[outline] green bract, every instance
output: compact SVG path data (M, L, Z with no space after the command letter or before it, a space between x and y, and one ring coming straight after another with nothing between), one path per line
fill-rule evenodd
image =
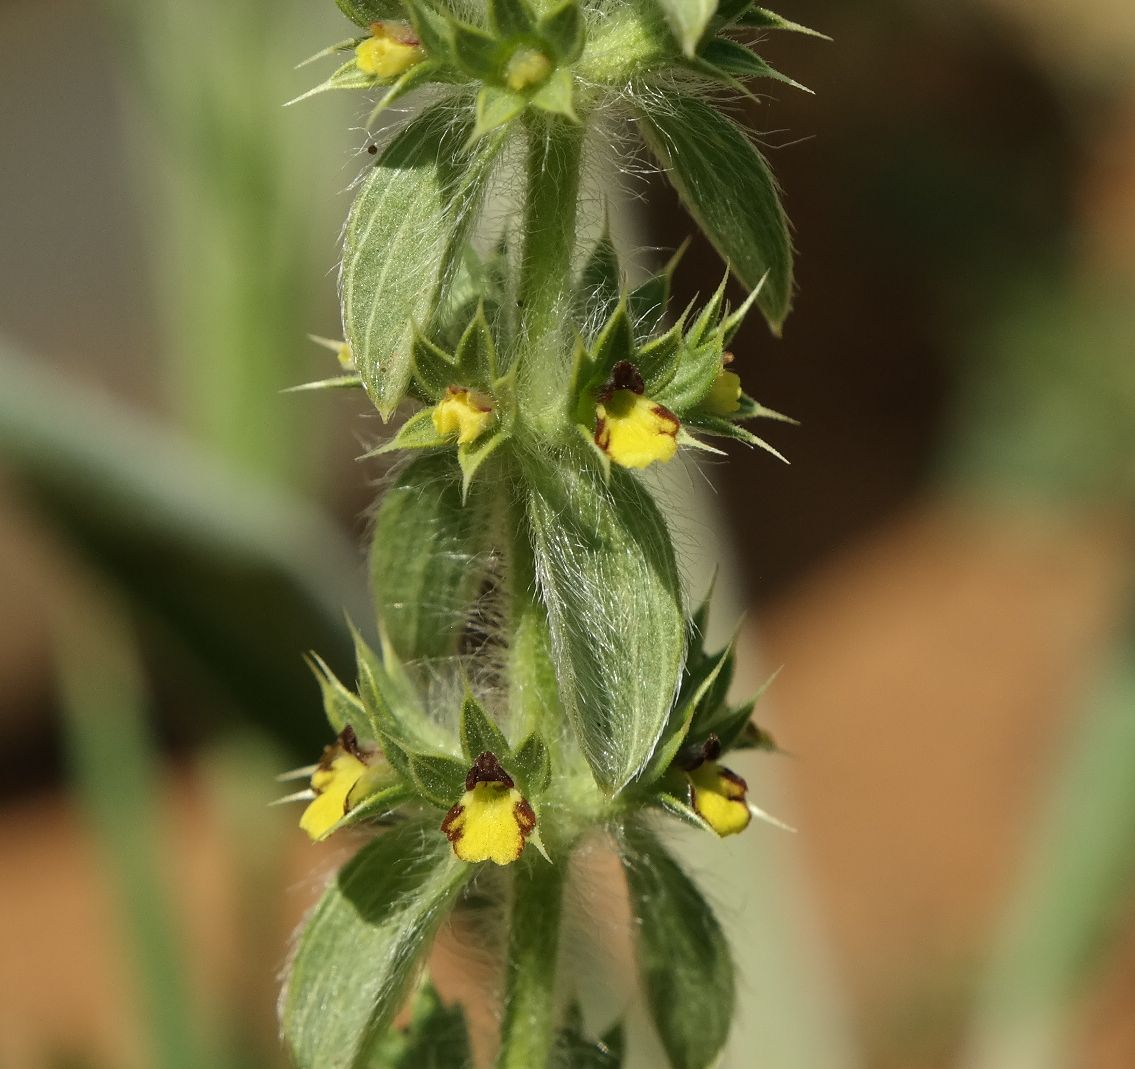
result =
M794 84L754 51L745 28L813 32L743 0L488 1L484 6L428 0L338 0L361 32L312 58L340 55L340 66L317 90L348 87L375 94L374 113L417 89L429 89L429 105L372 147L345 228L341 282L343 341L315 339L337 354L339 372L300 389L363 386L383 419L397 422L365 456L387 466L370 528L369 576L377 626L371 638L353 629L355 680L341 681L316 653L310 657L328 724L326 749L301 771L302 827L316 841L353 826L378 832L343 869L300 932L281 1007L283 1031L299 1069L463 1066L472 1057L464 1016L421 977L431 941L446 917L493 935L504 957L497 1069L617 1069L625 1058L622 1026L593 1030L568 991L557 992L563 897L582 844L606 841L618 849L635 918L635 957L661 1043L674 1069L709 1069L721 1055L732 1019L735 980L724 929L663 842L661 818L669 815L721 839L744 831L755 814L744 779L722 763L732 751L777 749L752 719L757 697L738 703L731 693L736 647L706 648L708 600L689 613L666 513L639 472L725 437L780 454L743 425L757 418L792 422L751 397L752 361L732 350L743 319L755 306L777 332L793 297L792 248L774 177L746 132L713 102L753 77ZM632 281L583 177L611 147L615 122L638 134L748 295L731 295L729 277L685 310L668 307L681 250L654 276ZM395 1013L413 991L409 1026L392 1028ZM584 225L601 238L582 248Z

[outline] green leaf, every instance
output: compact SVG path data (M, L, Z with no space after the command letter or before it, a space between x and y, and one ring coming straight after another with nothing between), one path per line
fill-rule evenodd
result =
M709 41L699 50L698 57L713 68L732 78L769 78L792 86L805 92L812 93L810 89L774 68L749 49L737 42L725 38L715 37Z
M703 894L656 839L642 827L628 827L625 834L624 866L631 898L638 965L652 1017L673 1069L709 1069L716 1064L728 1036L735 1004L734 968L724 934Z
M390 829L350 860L320 901L301 932L281 1003L282 1031L299 1069L354 1069L379 1038L399 1008L415 972L456 895L475 870L455 859L447 841L431 823L411 823Z
M642 127L646 140L667 170L668 176L685 205L741 281L751 289L768 273L757 301L773 329L779 331L790 308L793 282L792 251L788 226L774 180L764 159L738 125L695 98L671 95L657 105L648 103L644 109Z
M721 675L727 663L731 661L733 650L731 646L715 660L709 663L709 670L698 674L690 686L684 686L683 691L674 705L655 752L641 777L642 781L648 784L656 781L665 774L691 732L697 711L707 700L711 701L710 692Z
M549 750L540 735L533 733L524 741L516 752L514 760L515 773L521 780L528 794L538 794L544 791L550 783L551 775L551 762Z
M412 371L414 382L420 393L431 401L440 400L450 385L459 385L459 376L456 359L415 328L411 348Z
M483 302L481 302L461 337L456 352L456 363L460 385L467 386L490 387L495 383L498 373L495 345L486 316Z
M325 839L345 828L370 823L379 822L401 806L416 799L418 794L403 782L395 782L356 800L352 797L351 807L339 821L321 837ZM392 780L399 773L395 770L390 773Z
M472 139L478 139L490 131L506 124L523 112L527 105L527 99L523 95L504 88L487 85L480 90L477 98L476 113L476 124L472 135Z
M488 14L490 23L498 37L520 37L529 35L533 31L535 21L531 12L524 0L488 0Z
M657 5L663 13L674 36L686 55L692 56L705 32L717 9L717 0L656 0Z
M347 221L342 277L343 316L347 340L366 388L384 418L388 417L405 394L411 375L411 340L415 323L429 324L457 267L504 140L500 136L480 140L474 149L466 151L472 124L454 117L451 105L443 101L417 119L392 141L362 184Z
M370 113L365 124L368 129L373 127L377 119L393 104L421 86L431 82L452 82L452 72L441 62L427 59L416 64L407 70L392 83Z
M759 7L752 7L741 15L736 21L737 25L762 29L786 31L811 36L829 41L832 39L828 35L787 19L772 11Z
M320 687L325 714L333 735L338 736L349 724L361 739L373 738L373 726L364 704L358 696L342 684L318 654L312 653L308 655L308 663Z
M444 1005L432 984L427 981L421 987L412 1000L410 1024L404 1031L393 1031L379 1043L362 1069L466 1069L474 1064L464 1014L459 1004Z
M336 0L337 5L344 14L359 26L367 27L374 22L389 20L404 20L406 16L404 7L396 0Z
M411 752L407 754L412 777L424 797L441 808L447 809L459 800L464 792L468 766L456 758L439 754L424 754Z
M579 119L574 109L574 80L570 68L556 68L541 87L531 96L530 101L532 105L548 113L561 115L573 122L578 123Z
M414 414L402 424L395 436L367 456L378 455L400 450L441 448L450 444L449 438L439 434L433 422L434 409L432 406Z
M485 433L472 442L458 447L457 454L458 465L462 476L461 487L461 497L463 504L467 501L473 481L480 468L510 437L507 431L499 427Z
M283 393L294 393L344 389L358 389L364 387L361 378L354 374L346 374L326 379L314 381L287 388Z
M528 467L528 515L538 584L547 608L555 664L563 701L582 750L598 782L606 788L619 790L645 766L663 729L677 687L685 649L685 630L678 574L668 530L649 493L628 473L612 469L609 485L594 466L565 459L560 465Z
M584 326L594 323L606 323L618 307L622 286L622 275L616 251L606 229L584 264L577 287L576 308L576 319Z
M625 1042L621 1023L614 1026L599 1040L589 1039L584 1032L582 1018L578 1005L573 1004L569 1009L567 1022L557 1033L551 1064L552 1069L620 1069L623 1063Z
M460 730L462 749L467 759L471 762L482 752L492 752L508 772L513 770L508 767L511 749L502 731L489 717L484 708L471 693L466 693L461 712Z
M789 463L786 457L765 440L727 418L710 416L697 413L688 416L684 422L687 429L714 436L729 438L763 450L785 463Z
M651 277L632 290L628 298L628 306L637 340L641 340L649 336L667 311L673 275L689 244L688 238L675 252L661 272Z
M427 55L447 64L451 62L453 49L452 42L451 23L447 15L437 10L430 0L404 0L409 19Z
M452 25L455 60L462 69L472 77L485 81L495 81L505 60L504 47L498 39L478 28L456 20Z
M550 45L562 65L572 64L580 57L585 41L585 31L584 22L577 0L563 0L563 2L543 16L537 27L537 34Z
M451 453L422 456L409 465L382 499L376 517L370 557L371 592L391 646L403 660L446 656L455 653L486 568L486 519L478 501L464 506L458 468Z
M327 91L341 89L346 90L369 89L382 84L378 78L359 69L353 57L333 72L325 81L287 102L288 106L295 104Z

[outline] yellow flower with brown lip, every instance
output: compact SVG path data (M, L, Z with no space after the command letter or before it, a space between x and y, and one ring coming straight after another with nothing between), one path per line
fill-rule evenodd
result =
M476 758L466 778L466 789L460 800L449 810L440 828L452 845L457 857L470 864L490 860L499 865L511 864L520 857L527 838L536 827L536 816L531 806L515 787L515 783L492 752L484 752Z
M749 825L751 816L747 801L747 785L744 779L716 762L721 750L719 738L711 733L693 759L685 764L683 769L689 785L691 806L720 837L741 833Z
M385 80L393 80L425 59L425 54L415 33L409 23L396 21L381 21L370 24L371 36L355 47L356 63L359 70L366 74Z
M732 353L726 352L723 358L722 368L715 379L708 393L702 402L701 407L712 415L728 416L739 410L742 391L740 377L734 372L727 370L734 358Z
M598 396L594 441L613 461L627 468L645 468L656 461L667 462L676 454L680 423L677 417L665 407L644 396L644 384L638 369L628 361L621 361L613 367L611 379Z
M350 793L367 770L366 754L360 746L354 730L348 726L341 734L336 743L326 748L322 758L311 777L310 786L316 797L305 808L300 820L300 827L314 840L323 839L348 811Z
M492 399L478 391L450 385L442 399L434 408L432 418L435 429L440 436L446 437L455 436L459 446L471 444L487 430L494 418Z

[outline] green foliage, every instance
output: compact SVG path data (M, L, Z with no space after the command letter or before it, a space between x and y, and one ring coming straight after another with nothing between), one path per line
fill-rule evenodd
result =
M657 102L646 100L641 118L644 134L682 200L712 242L743 283L753 289L767 275L758 303L774 329L779 331L788 313L792 297L793 261L790 234L774 180L766 162L745 133L730 120L694 97L675 95Z
M299 1069L349 1069L363 1061L393 1019L445 913L473 870L457 861L433 826L414 822L392 829L358 853L340 872L304 926L295 951L280 1009L284 1036Z
M463 506L460 474L450 455L434 454L415 459L385 494L375 520L370 556L370 577L375 604L391 646L404 661L451 655L457 650L471 602L475 599L488 567L487 521L484 495Z
M461 122L454 123L451 108L441 103L414 121L391 142L360 186L347 223L342 274L343 316L347 340L365 386L384 418L390 416L407 391L411 375L411 342L415 324L428 324L442 301L458 265L504 140L499 136L479 141L474 149L466 150L472 128Z
M637 923L635 927L637 962L653 1020L673 1069L708 1069L715 1065L727 1038L732 1020L735 997L734 969L725 936L709 904L692 881L649 832L634 825L626 830L623 863Z
M751 817L743 780L715 761L727 749L772 743L750 720L755 702L730 703L735 649L704 649L705 607L688 619L668 524L645 483L633 472L714 434L772 449L740 424L779 415L743 393L728 348L753 303L778 330L792 300L792 257L788 227L769 168L743 131L702 98L752 77L797 84L722 32L750 20L768 29L803 30L742 0L671 0L530 6L528 0L491 0L483 11L435 0L405 0L420 50L398 80L364 77L352 60L322 85L383 93L372 115L417 86L433 84L436 102L392 137L362 180L347 222L341 282L346 351L331 343L386 420L405 402L404 419L370 456L412 450L376 509L370 580L382 644L377 653L356 634L357 695L314 659L335 744L312 780L312 792L345 791L345 813L331 829L369 823L392 828L349 863L304 930L284 1002L285 1031L301 1065L395 1066L470 1059L463 1018L423 988L408 1032L390 1032L388 1022L439 919L483 859L511 867L508 881L487 877L478 892L506 949L498 1069L615 1069L624 1062L621 1027L596 1040L585 1033L577 1006L556 1012L562 897L571 856L589 830L605 826L619 838L636 918L636 957L672 1069L708 1069L722 1052L734 1006L732 966L721 929L695 886L641 821L658 810L723 837L743 830ZM607 226L586 257L577 257L581 224L590 220L581 178L629 102L640 130L694 216L750 292L740 307L729 308L724 280L705 302L667 320L671 280L681 254L633 289ZM519 234L479 215L499 167ZM362 26L377 9L343 0L344 11ZM350 374L309 387L348 386Z
M684 654L685 640L678 575L668 531L655 503L633 476L615 471L606 485L596 467L571 464L532 466L528 472L528 516L540 592L547 608L555 666L567 712L597 782L608 790L619 790L645 765L665 724Z

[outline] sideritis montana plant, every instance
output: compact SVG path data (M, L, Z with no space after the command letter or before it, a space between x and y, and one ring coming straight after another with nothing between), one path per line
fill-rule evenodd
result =
M667 816L721 837L743 832L754 813L744 781L726 766L730 750L773 745L751 719L755 702L729 702L734 651L704 648L707 605L688 611L666 521L638 471L725 438L769 449L745 424L780 417L747 394L729 346L745 315L756 309L779 331L793 290L790 237L773 176L751 139L716 103L746 95L754 77L792 83L741 42L764 30L812 32L745 0L336 0L356 34L318 55L345 60L316 91L351 89L375 96L372 117L414 92L422 107L368 154L346 225L341 273L342 372L310 387L361 387L396 431L374 451L400 457L375 514L369 564L378 622L377 649L356 634L357 676L352 689L313 657L333 741L304 776L302 828L316 841L356 826L379 829L336 876L298 935L281 1000L282 1032L300 1069L472 1065L463 1011L443 1003L422 972L440 925L475 920L481 945L498 956L500 1069L622 1065L624 1041L618 1026L599 1039L586 1035L576 995L557 973L569 862L581 845L605 837L624 868L639 974L662 1045L674 1069L708 1069L722 1053L734 1008L731 953L713 911L664 846ZM749 295L731 309L722 283L700 308L667 309L673 263L631 288L585 178L601 170L630 170L652 157ZM408 1026L393 1022L409 998Z

